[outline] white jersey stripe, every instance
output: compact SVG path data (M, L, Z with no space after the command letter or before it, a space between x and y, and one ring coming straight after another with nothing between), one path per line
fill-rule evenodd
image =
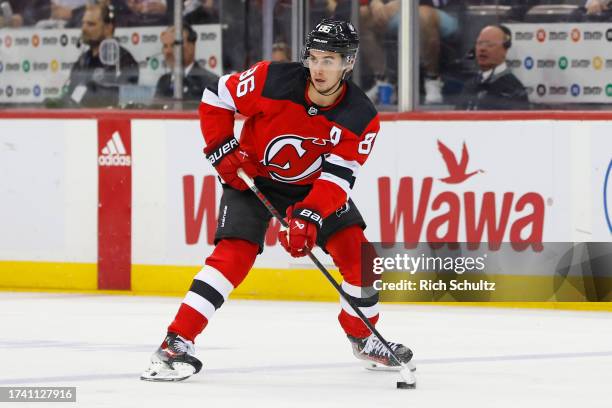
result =
M333 164L350 169L353 173L353 176L356 178L361 166L357 161L350 161L346 160L339 156L334 154L330 154L329 156L325 158L326 162Z
M208 89L205 89L203 94L202 101L203 103L220 108L233 111L235 110L232 106L228 105L221 100L218 96Z
M203 297L193 292L188 291L184 299L183 298L183 303L188 305L193 308L209 320L211 319L214 314L216 309L213 304Z
M353 285L345 281L341 282L341 286L345 293L352 297L359 298L367 298L375 295L377 292L372 286L366 287L361 287Z
M368 307L360 307L359 309L367 318L371 318L379 314L378 302L376 305ZM354 317L359 317L353 310L349 303L341 297L340 302L342 308L345 312Z
M207 265L205 265L200 272L193 278L205 282L211 286L221 294L226 301L229 295L234 288L230 281L219 271L212 267Z
M217 96L211 91L207 89L203 92L202 102L215 106L223 108L230 110L237 111L235 104L230 92L227 87L226 83L230 76L229 74L223 76L219 79L218 83Z
M218 88L218 95L222 102L232 107L233 110L236 111L236 106L232 96L229 91L226 84L227 81L230 77L230 75L224 75L219 79Z
M322 172L319 178L319 179L328 181L333 183L337 185L344 190L348 197L349 194L350 196L350 186L349 182L344 179L330 173L328 173Z

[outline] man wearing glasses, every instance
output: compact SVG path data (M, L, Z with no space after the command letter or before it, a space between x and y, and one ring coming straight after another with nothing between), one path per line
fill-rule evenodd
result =
M526 89L520 81L511 71L506 62L507 51L511 46L512 35L508 27L501 26L488 26L482 29L476 42L475 56L479 69L479 73L465 84L459 109L466 110L529 110L529 104Z

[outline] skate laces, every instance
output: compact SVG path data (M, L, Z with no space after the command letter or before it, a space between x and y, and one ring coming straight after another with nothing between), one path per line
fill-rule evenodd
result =
M362 353L372 355L372 354L384 357L390 357L390 352L379 339L372 335L366 339L367 340L364 346L363 345ZM391 349L395 352L399 346L399 343L388 342Z
M177 353L181 353L194 354L195 348L192 342L185 339L180 336L176 336L176 337L172 339L168 342L168 346L173 352Z

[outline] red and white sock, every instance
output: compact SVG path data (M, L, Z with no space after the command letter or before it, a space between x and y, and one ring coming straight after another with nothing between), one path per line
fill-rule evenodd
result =
M196 336L202 332L214 314L228 298L232 290L242 282L253 265L259 249L258 245L244 240L236 239L224 239L219 242L211 255L206 259L206 264L195 277L190 288L185 297L174 320L168 328L168 332L176 333L188 340L195 341Z

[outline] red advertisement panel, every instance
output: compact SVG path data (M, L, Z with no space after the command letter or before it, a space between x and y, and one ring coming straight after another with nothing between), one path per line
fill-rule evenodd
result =
M109 119L104 118L98 121L98 238L98 289L129 290L131 278L131 193L132 185L131 132L130 119Z

